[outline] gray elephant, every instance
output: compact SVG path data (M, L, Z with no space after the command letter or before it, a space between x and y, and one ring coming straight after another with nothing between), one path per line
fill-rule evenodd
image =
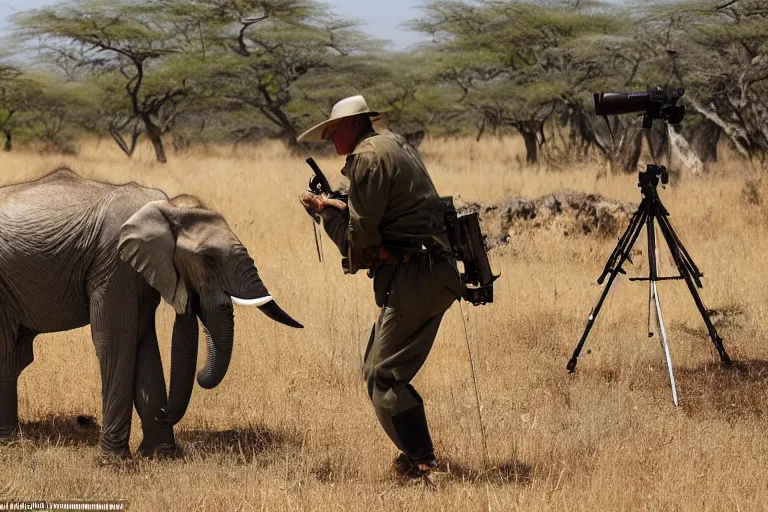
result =
M0 438L9 438L18 427L17 381L21 371L33 361L33 340L37 334L75 329L89 324L100 365L103 419L100 445L103 453L127 456L133 404L141 420L143 437L139 450L142 455L173 454L176 448L172 426L184 416L191 395L197 359L198 318L207 332L207 361L196 377L201 388L215 388L224 378L231 358L234 330L233 303L255 305L274 320L293 327L302 327L275 303L259 276L253 260L221 215L203 207L197 199L184 195L169 200L162 191L133 184L113 185L85 179L65 167L35 181L0 188ZM166 389L155 329L155 312L162 296L176 311L172 335L170 389Z

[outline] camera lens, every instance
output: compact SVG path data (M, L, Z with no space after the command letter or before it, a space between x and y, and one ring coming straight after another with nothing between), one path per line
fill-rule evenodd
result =
M643 112L648 109L651 100L649 92L621 92L619 93L609 92L594 93L595 109L596 115L618 115L639 112Z

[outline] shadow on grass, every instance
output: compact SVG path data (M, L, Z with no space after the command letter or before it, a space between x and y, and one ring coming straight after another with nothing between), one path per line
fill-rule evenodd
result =
M250 425L246 427L218 431L207 429L197 429L181 430L177 432L176 437L177 442L181 447L185 457L204 459L223 456L233 458L239 464L249 464L258 458L267 459L293 446L297 446L301 443L296 437L261 426Z
M711 308L706 310L712 324L719 331L730 328L735 329L739 329L743 328L748 319L746 310L739 306L733 304L718 308ZM709 334L700 317L694 318L695 322L694 328L687 324L679 324L675 326L679 328L684 332L698 338L708 338Z
M487 482L498 485L507 485L511 484L520 485L527 485L531 483L534 477L533 467L520 461L508 461L495 464L488 468L478 468L447 460L440 462L441 469L447 471L451 480L456 482L477 483L483 483Z
M244 427L224 430L202 429L177 430L175 438L180 449L174 457L158 457L166 460L205 459L222 456L232 458L239 464L249 464L259 457L266 459L300 443L295 437L260 426L249 425ZM9 446L19 443L28 443L35 447L54 446L63 446L68 447L87 446L98 447L100 439L100 428L94 416L76 415L50 415L38 420L20 422L20 432L8 442ZM147 460L135 455L125 460L116 459L112 462L117 466L130 465L130 459Z
M53 445L58 446L95 446L99 444L100 428L94 416L74 415L49 415L39 420L31 421L21 421L18 440L31 442L35 446Z
M719 363L711 363L695 368L675 368L675 375L678 385L681 405L686 414L693 416L717 417L730 421L746 418L768 418L768 361L746 359L733 362L731 368L723 368Z

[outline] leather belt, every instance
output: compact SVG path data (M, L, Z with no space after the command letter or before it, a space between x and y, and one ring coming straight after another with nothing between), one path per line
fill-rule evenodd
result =
M395 253L383 247L378 247L378 257L380 262L391 265L396 265L402 263L406 263L415 258L418 257L419 253L406 251Z

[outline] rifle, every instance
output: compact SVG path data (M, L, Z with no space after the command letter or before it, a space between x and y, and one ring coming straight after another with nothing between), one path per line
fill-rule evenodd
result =
M309 190L313 193L319 195L326 194L329 198L341 200L346 203L349 195L339 191L333 191L328 180L318 165L311 156L305 161L314 172L314 176L310 178L309 185ZM321 236L318 230L318 225L322 219L319 213L313 210L307 209L314 221L313 226L318 257L320 262L322 262L322 247Z
M314 175L309 182L309 190L314 193L319 195L324 194L333 199L340 199L346 203L349 195L339 191L333 191L326 177L318 165L312 157L306 158L306 163L312 168Z
M320 168L312 157L306 158L306 163L311 167L314 172L314 176L309 180L309 190L318 195L323 194L331 195L333 192L327 179Z

